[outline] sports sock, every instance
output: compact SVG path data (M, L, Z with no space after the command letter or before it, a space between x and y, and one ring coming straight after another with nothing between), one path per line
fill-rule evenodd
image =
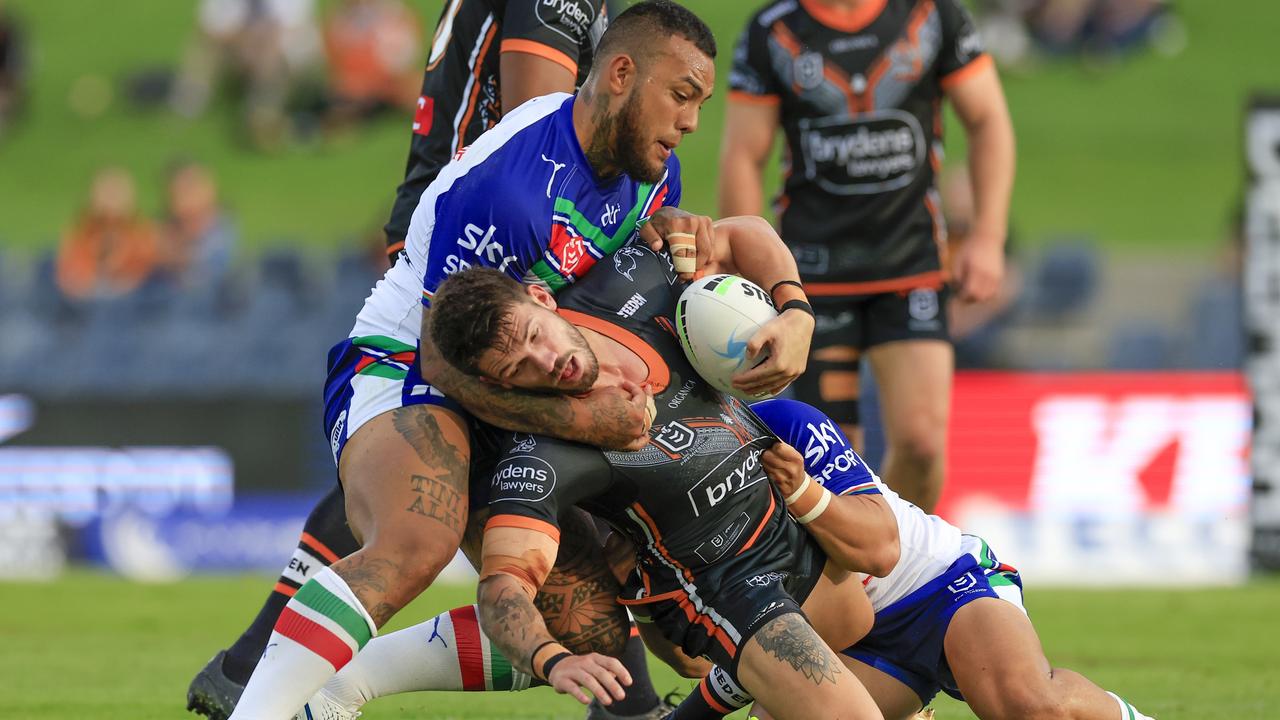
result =
M1124 700L1114 693L1107 691L1107 694L1117 701L1120 707L1121 716L1121 720L1152 720L1152 718L1141 713L1135 707Z
M398 693L417 691L477 691L522 690L534 685L544 684L515 669L480 630L476 606L470 605L451 610L423 623L378 637L370 642L356 658L325 684L324 691L348 710L355 710L372 699Z
M222 671L228 678L241 685L246 684L265 648L282 609L299 588L317 573L339 559L356 551L359 547L346 522L343 495L336 486L319 501L306 520L298 546L254 620L244 632L227 650L223 660Z
M649 674L645 647L633 623L631 633L620 659L632 677L632 684L625 688L625 698L620 701L615 700L608 708L611 714L623 716L639 715L653 710L661 701L654 688Z
M265 650L231 718L239 720L259 720L263 718L287 718L293 716L318 689L360 651L376 633L376 625L344 580L330 568L325 568L300 588L283 610Z
M748 705L753 701L753 697L723 670L718 666L714 666L710 674L701 680L695 690L685 697L675 711L667 716L666 720L718 720Z

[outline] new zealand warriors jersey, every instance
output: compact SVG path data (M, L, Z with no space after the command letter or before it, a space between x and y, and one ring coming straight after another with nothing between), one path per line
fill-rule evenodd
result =
M638 452L609 452L552 438L512 435L492 477L490 525L536 528L556 537L559 513L577 504L625 533L639 550L638 573L625 591L624 601L643 604L672 599L690 607L690 615L705 614L707 627L718 622L710 608L736 590L733 584L755 578L758 584L778 581L802 601L825 561L815 542L792 520L764 472L759 456L776 438L742 403L711 388L689 365L675 337L671 318L680 290L667 257L657 255L639 244L618 250L610 261L560 296L561 314L578 326L594 329L633 350L648 366L657 411L648 445ZM725 620L721 641L736 645L735 630Z
M455 154L497 123L504 111L499 85L500 57L503 52L521 52L541 56L567 69L581 83L590 68L595 47L608 24L603 0L448 0L442 10L430 50L412 129L413 133L404 182L399 186L391 217L385 228L389 244L401 244L407 235L411 217L423 191Z
M411 223L403 257L374 288L350 336L382 335L416 344L420 333L421 310L445 276L471 266L494 267L521 281L541 284L556 292L580 279L596 264L637 235L638 226L662 205L676 205L680 199L679 165L674 154L668 158L665 175L656 183L639 182L625 175L603 180L595 175L577 139L572 120L573 96L555 93L523 104L456 157L424 192Z
M811 0L782 0L770 4L752 18L736 48L730 80L731 101L776 104L786 140L787 160L785 184L777 206L781 234L794 251L809 294L857 294L904 289L941 281L939 246L946 236L934 183L942 152L941 102L945 90L989 62L970 17L957 0L873 0L853 15L842 15Z

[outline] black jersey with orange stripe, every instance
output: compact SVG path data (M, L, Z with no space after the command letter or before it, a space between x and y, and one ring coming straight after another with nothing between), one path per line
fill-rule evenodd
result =
M781 234L794 251L803 276L812 294L862 294L855 286L867 282L867 292L884 291L886 280L904 280L904 288L922 286L933 276L941 281L940 244L946 237L935 186L943 139L941 104L946 89L989 62L971 17L958 0L871 0L853 12L838 12L812 0L777 0L753 16L736 46L730 81L730 101L776 104L788 151L784 186L777 205Z
M712 388L691 368L673 332L673 318L680 290L667 255L657 255L639 244L622 248L612 256L612 270L601 267L558 295L561 314L576 325L588 327L630 347L648 366L657 411L648 445L638 452L612 452L548 437L508 433L492 477L489 526L525 527L557 535L559 514L577 504L624 533L639 549L637 573L625 591L624 602L646 604L673 602L689 615L690 626L704 625L702 641L671 638L702 654L709 633L729 656L746 629L725 618L741 617L749 608L733 613L726 606L745 590L747 581L766 573L802 603L826 559L810 536L794 522L760 463L760 456L777 438L743 403Z
M441 14L431 47L412 128L412 137L404 180L398 189L389 221L384 228L389 248L403 244L412 216L422 193L452 156L498 122L503 112L499 81L500 54L504 52L523 52L539 55L571 70L580 85L590 68L595 47L608 24L603 0L448 0Z

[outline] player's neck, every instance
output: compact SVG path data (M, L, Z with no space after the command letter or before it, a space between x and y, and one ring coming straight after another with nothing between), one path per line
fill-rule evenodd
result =
M613 150L615 127L615 118L609 111L609 98L607 94L598 92L588 85L583 87L574 99L572 118L576 137L585 157L598 179L603 180L610 179L622 173L622 169Z
M624 380L639 384L648 380L648 367L640 357L625 345L588 327L577 326L596 358L599 366L599 373L594 387L610 387L618 385Z

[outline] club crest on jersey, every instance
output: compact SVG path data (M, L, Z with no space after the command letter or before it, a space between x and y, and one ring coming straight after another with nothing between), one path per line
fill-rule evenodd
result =
M614 253L614 262L615 270L630 281L634 281L632 274L636 269L638 264L638 260L643 254L640 249L632 246L628 246L620 249Z
M561 274L567 276L579 276L584 273L594 261L589 258L582 235L570 224L557 222L553 226L550 249L558 263Z
M821 54L817 52L805 52L796 57L793 64L794 79L797 86L804 90L811 90L820 86L824 78L824 60Z
M536 447L536 440L531 434L525 433L513 433L514 451L524 453L532 452Z

